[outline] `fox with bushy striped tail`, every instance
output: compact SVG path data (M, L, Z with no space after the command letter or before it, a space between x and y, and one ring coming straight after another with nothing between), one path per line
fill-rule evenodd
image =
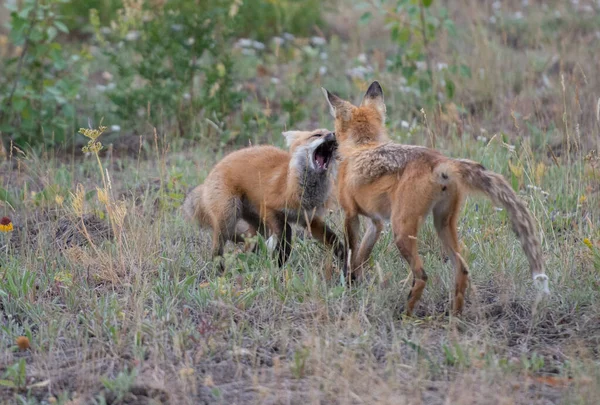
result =
M391 222L395 243L401 254L410 266L413 274L413 284L408 298L407 313L412 313L425 287L427 276L417 249L418 231L428 214L432 213L437 234L455 269L455 288L453 310L457 313L463 310L465 293L468 283L468 267L461 255L457 230L459 214L466 194L481 193L506 209L514 231L519 239L529 262L533 278L548 293L548 279L544 271L541 247L533 217L525 205L502 176L486 169L480 164L469 160L448 158L435 150L418 146L396 144L389 141L384 124L386 110L381 87L378 82L373 82L358 107L323 89L334 120L341 158L337 180L338 200L345 213L345 228L348 250L352 252L350 266L352 278L359 278L386 221ZM368 228L359 246L358 235L360 226L359 215L369 218Z

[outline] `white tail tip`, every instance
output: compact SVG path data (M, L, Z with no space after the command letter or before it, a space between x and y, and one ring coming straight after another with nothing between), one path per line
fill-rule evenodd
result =
M533 277L535 284L540 286L542 291L546 294L550 294L548 283L549 277L545 274L538 274Z
M271 235L267 240L266 243L267 249L269 253L271 253L275 250L277 242L277 238L275 235Z

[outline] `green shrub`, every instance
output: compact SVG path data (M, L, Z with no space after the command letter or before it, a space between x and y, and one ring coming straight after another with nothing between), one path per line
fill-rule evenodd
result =
M313 34L314 27L322 24L322 14L325 1L318 0L282 0L278 1L258 0L239 0L240 8L236 17L235 32L237 36L249 37L263 41L281 33L286 32L299 36L308 36Z
M458 74L467 77L472 75L468 66L443 63L434 63L431 56L432 50L442 31L455 36L455 27L444 6L432 7L433 0L382 0L379 11L384 14L387 28L389 28L392 41L398 48L389 70L400 73L405 80L403 92L414 97L418 104L429 106L440 101L440 94L444 95L446 99L453 99L455 91L454 76ZM369 21L372 15L371 11L366 13L360 18L364 22Z
M0 69L4 72L0 77L0 131L22 147L26 145L37 146L59 143L65 140L74 127L76 110L75 105L83 80L82 67L85 54L81 52L75 53L67 52L58 40L59 35L69 33L58 12L58 7L66 0L24 0L19 8L7 2L6 6L11 13L9 39L12 45L18 48L17 55L0 62Z
M201 114L220 117L227 115L240 99L240 95L233 90L232 61L228 50L232 37L231 0L213 0L205 2L192 2L185 0L172 0L165 3L125 1L116 21L112 22L109 30L102 27L96 12L92 10L91 21L103 52L109 59L110 64L108 69L116 79L114 86L105 93L115 106L114 112L122 123L135 127L140 121L145 121L156 127L166 123L175 124L181 135L188 134L196 116Z

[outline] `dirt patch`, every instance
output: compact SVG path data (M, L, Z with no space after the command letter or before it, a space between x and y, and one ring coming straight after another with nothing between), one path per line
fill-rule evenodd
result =
M57 210L48 210L46 211L37 211L25 217L16 216L13 220L14 228L10 240L10 247L17 251L27 248L33 248L41 242L47 243L49 238L50 247L61 249L74 246L86 246L90 243L98 244L113 237L111 229L107 221L93 214L85 214L81 219L77 220L65 215Z

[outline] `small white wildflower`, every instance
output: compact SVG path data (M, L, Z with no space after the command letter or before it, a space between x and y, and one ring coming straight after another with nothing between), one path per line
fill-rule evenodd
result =
M261 42L257 41L253 41L252 45L255 49L260 50L264 50L265 48L265 44Z
M496 22L497 21L495 16L491 16L489 17L489 21L491 24L495 24Z
M437 70L440 71L444 70L448 68L448 64L446 63L438 63L437 66Z
M326 74L327 72L327 67L325 66L320 66L319 70L319 74L322 76Z
M182 31L183 27L181 24L172 24L171 26L171 30L177 32Z
M405 85L407 84L407 79L403 76L401 76L400 79L400 84Z
M116 84L113 82L109 83L108 84L106 87L106 90L114 90L116 88Z
M401 127L406 129L410 128L410 124L406 121L402 120L401 123Z
M321 52L319 56L321 60L327 60L328 58L328 54L325 52Z
M252 56L256 55L256 51L254 49L248 48L243 48L241 52L243 55L248 56Z
M103 35L107 35L112 33L112 31L110 27L105 26L100 29L100 31Z
M547 88L552 88L553 86L550 80L546 74L544 73L542 77L542 80L544 84Z
M134 41L138 39L139 39L140 35L139 31L130 31L126 34L125 39L128 41Z
M318 50L309 45L307 45L302 48L302 49L305 53L311 57L315 57L318 56Z
M244 38L240 38L236 43L235 45L238 47L245 48L251 48L253 45L253 41L250 39Z
M111 128L111 131L115 132L119 132L121 129L122 128L118 125L111 125L110 130Z
M367 57L365 53L362 53L358 55L358 61L363 64L367 63Z
M422 61L417 61L416 64L417 69L422 71L426 70L427 66L426 62Z
M105 85L97 84L96 87L97 90L101 92L105 92L107 88L106 87Z
M325 38L315 36L311 38L311 43L316 46L322 46L326 44L327 42Z
M190 46L194 44L195 42L195 38L191 37L186 40L186 44Z
M496 1L492 4L492 8L495 10L499 10L501 7L501 1Z
M516 13L515 11L514 18L517 20L519 20L523 18L523 13L521 11L517 11Z
M101 75L102 79L106 80L107 81L111 81L113 80L113 76L110 72L106 71L103 71Z
M272 84L278 84L280 83L280 79L276 77L272 77L270 80Z
M369 66L360 66L349 69L346 73L353 78L359 78L364 79L366 75L373 72L373 68Z
M488 140L487 137L483 136L479 136L478 135L477 140L483 143L487 143Z
M512 152L514 152L516 149L517 148L513 145L507 145L507 148Z
M272 38L272 41L277 45L281 46L284 42L285 40L283 38L276 36Z
M283 34L283 38L287 41L292 41L296 38L295 37L293 34L286 32L284 33Z
M504 210L502 209L504 208L499 207L494 207L495 211L499 212Z
M80 94L76 94L75 98L76 100L80 100L81 98Z
M182 96L184 100L190 100L191 98L191 97L190 93L187 92L182 95Z
M392 60L386 59L385 62L386 67L390 67L394 65L394 62Z

